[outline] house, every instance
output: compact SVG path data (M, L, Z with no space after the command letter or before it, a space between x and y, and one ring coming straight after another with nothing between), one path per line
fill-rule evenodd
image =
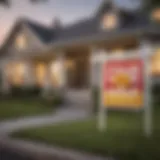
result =
M9 92L11 86L15 85L22 86L32 86L36 85L42 88L42 91L48 88L65 88L68 94L74 89L75 92L72 92L72 96L80 95L85 98L91 86L95 86L99 84L100 63L99 59L108 54L130 54L129 50L139 54L142 48L152 49L153 58L151 60L151 74L155 77L160 74L160 50L159 46L160 40L160 9L156 8L150 15L139 11L136 12L128 11L117 6L111 1L104 0L93 16L87 19L82 20L74 24L63 27L57 22L54 27L48 27L38 24L27 19L21 19L17 21L1 50L1 62L2 84L2 88L3 92Z

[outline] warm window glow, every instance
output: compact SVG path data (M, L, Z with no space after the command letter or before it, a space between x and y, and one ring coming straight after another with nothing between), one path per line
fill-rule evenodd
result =
M64 68L62 64L58 61L55 61L51 66L51 77L52 83L54 87L59 87L63 85L64 83Z
M158 8L156 9L152 12L152 19L160 22L160 8Z
M46 67L45 64L41 63L39 63L38 65L37 63L36 70L36 78L38 85L43 85L45 80L46 71Z
M151 60L151 71L153 75L160 75L160 49L158 49L154 55Z
M108 13L104 15L102 19L102 28L105 29L113 29L113 28L117 27L118 23L118 21L117 16L113 13Z
M24 35L19 35L16 40L16 47L19 49L24 49L26 46L26 39Z
M74 69L75 67L75 62L73 60L69 59L67 61L66 59L65 66L67 69Z
M14 85L22 85L24 83L25 73L26 68L25 64L21 63L11 63L13 64L9 64L6 69L7 74L7 78L10 83Z
M117 55L123 55L124 53L124 49L120 48L115 48L114 50L113 48L113 53Z

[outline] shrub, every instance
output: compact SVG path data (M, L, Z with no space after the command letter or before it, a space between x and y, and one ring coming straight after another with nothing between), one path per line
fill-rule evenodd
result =
M153 84L152 87L152 92L151 90L152 94L152 100L154 105L156 106L160 106L160 84Z
M34 97L39 95L41 90L39 87L26 87L12 86L11 89L11 93L12 97L18 97L16 98L20 97L18 98L27 97L25 98L30 97Z
M98 112L99 106L99 100L100 96L99 98L100 94L100 91L98 87L93 87L92 90L92 102L93 112L96 113Z
M59 92L52 89L48 90L43 94L43 97L42 97L46 105L50 106L48 107L54 107L52 106L56 107L55 106L57 107L61 105L62 103L63 105L63 99L64 101L62 94Z

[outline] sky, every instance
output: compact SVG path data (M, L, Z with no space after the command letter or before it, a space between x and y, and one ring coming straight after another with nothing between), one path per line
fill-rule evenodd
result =
M0 45L1 45L7 35L7 34L11 29L17 19L21 17L25 17L29 19L37 21L43 24L50 25L52 24L54 17L59 17L63 24L65 25L70 23L74 23L77 20L82 19L86 17L92 16L93 14L96 10L103 0L48 0L48 1L44 3L32 4L27 1L29 0L11 0L12 7L8 8L3 6L0 6ZM133 8L134 8L134 5L129 2L132 0L115 0L118 5L122 7Z

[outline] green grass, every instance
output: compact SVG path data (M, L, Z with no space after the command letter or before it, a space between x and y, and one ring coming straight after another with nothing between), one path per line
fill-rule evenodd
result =
M102 133L99 132L96 127L96 119L92 119L79 122L74 122L64 123L59 125L53 126L54 125L44 127L25 130L12 134L16 137L36 141L38 141L49 144L64 147L71 148L79 150L107 156L112 156L124 160L159 160L160 158L160 109L156 109L154 115L154 131L152 137L148 139L144 136L143 127L143 113L135 113L109 112L108 126L108 130Z
M49 107L43 103L42 102L39 98L30 98L22 99L14 98L10 98L8 99L0 99L0 121L8 119L23 117L37 115L42 115L47 113L51 113L53 110L53 108L51 107Z

